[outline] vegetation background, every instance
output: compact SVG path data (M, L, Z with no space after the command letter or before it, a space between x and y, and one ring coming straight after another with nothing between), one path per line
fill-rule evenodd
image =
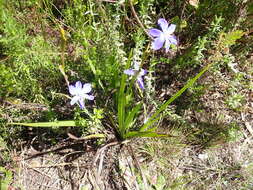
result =
M153 189L158 190L187 189L253 189L253 66L253 2L248 0L84 0L0 0L0 185L0 189L27 189L31 190L46 189ZM178 91L206 65L212 64L208 71L169 106L165 110L157 122L157 131L174 136L169 138L135 138L117 145L118 137L112 122L117 116L117 90L120 86L121 76L129 60L142 65L149 71L145 78L145 91L140 90L134 86L126 101L130 104L140 104L144 107L136 119L137 123L142 123L151 116L160 105ZM145 31L151 28L156 28L159 17L177 25L175 34L180 44L167 54L164 50L154 51L150 48L151 40ZM86 110L81 110L76 106L70 106L68 82L72 84L78 81L92 83L95 100L86 102ZM56 126L48 127L27 127L9 124L24 122L54 122L75 119L75 126L63 127Z

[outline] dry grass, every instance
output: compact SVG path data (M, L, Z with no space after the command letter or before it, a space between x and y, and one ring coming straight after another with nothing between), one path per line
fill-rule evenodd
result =
M14 179L11 187L18 187L22 189L36 190L59 189L65 190L76 189L99 189L103 190L118 189L138 189L137 179L134 172L136 166L133 161L132 157L127 150L125 146L121 147L120 143L110 143L107 145L97 149L88 142L80 143L66 142L63 144L59 144L52 149L40 151L36 151L32 146L23 148L19 153L13 153L12 155L14 162L11 166L14 173Z

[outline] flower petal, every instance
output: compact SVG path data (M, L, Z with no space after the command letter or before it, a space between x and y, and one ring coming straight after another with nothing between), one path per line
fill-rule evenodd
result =
M79 81L77 81L75 85L76 89L81 90L82 88L82 83Z
M166 31L168 27L168 23L164 18L160 18L159 20L158 18L158 23L164 33Z
M168 52L171 44L169 40L166 40L165 43L166 54Z
M138 77L137 80L139 86L142 90L146 87L144 87L144 83L142 77Z
M160 38L156 38L152 43L152 49L155 50L160 50L158 49L162 48L163 45L165 40L164 37L158 37Z
M81 98L78 96L74 96L71 100L70 104L73 105L76 103L77 103L77 101Z
M143 69L142 68L139 74L141 76L143 76L147 74L147 70Z
M128 75L133 75L131 76L135 75L135 70L131 69L126 69L128 70L124 70L124 73Z
M69 85L69 93L72 95L77 95L78 91L77 91L75 86L71 85Z
M133 68L134 71L138 71L140 67L140 64L136 62L134 64L134 70Z
M90 92L91 90L91 84L89 83L85 83L83 86L82 93L85 93L86 94Z
M92 95L85 94L84 97L86 99L90 100L94 100L94 96Z
M148 33L152 36L155 37L159 37L160 36L162 32L160 30L153 28L154 29L150 29Z
M84 103L84 99L82 98L80 99L79 100L79 105L81 109L84 109L85 107Z
M168 40L169 40L171 44L177 45L178 43L176 37L174 35L170 35L168 38Z
M174 24L172 24L167 28L166 33L168 35L172 34L175 30L176 29L176 25Z

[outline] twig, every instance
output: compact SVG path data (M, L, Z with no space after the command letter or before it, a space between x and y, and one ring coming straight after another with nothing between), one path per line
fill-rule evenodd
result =
M140 26L148 36L152 39L154 38L149 34L140 20L136 12L132 3L132 0L129 0L129 2L132 13L136 19L138 23Z
M8 60L10 57L8 56L4 56L0 57L0 62Z
M45 152L40 152L30 156L29 157L24 159L25 160L29 160L37 157L40 156L50 153L56 152L69 148L71 148L73 145L80 144L80 142L76 143L74 143L67 145L65 145L61 147L50 150L44 151ZM22 160L18 160L16 161L20 161Z
M147 181L145 175L143 173L139 163L135 155L131 146L129 146L131 145L127 146L128 151L129 151L133 158L135 164L138 169L139 170L143 181L144 189L148 189L147 186L148 188L147 183Z
M28 168L33 170L46 177L50 179L52 179L52 176L49 175L35 168L30 167L32 168L30 168L29 166ZM27 163L26 165L28 165Z
M96 185L100 187L99 189L104 189L102 186L101 188L102 184L98 183L101 181L100 176L102 169L103 162L105 154L103 154L106 149L111 146L119 145L125 142L114 141L105 145L97 151L94 158L91 166L91 170L93 171L93 174L95 178L96 183L97 181ZM98 169L95 168L96 164L99 159L100 157L100 160L98 165Z
M105 154L102 154L101 158L100 156L100 160L98 170L98 175L100 176L102 171L104 158L105 156Z
M182 20L185 9L187 1L184 1L183 6L180 17L180 20Z
M71 165L71 167L80 168L84 168L88 169L90 165L83 165L79 166L78 163L61 163L57 164L44 165L36 166L30 166L30 164L28 168L27 166L28 169L41 168L50 168L61 167Z
M91 167L94 169L99 158L101 156L98 168L98 172L97 172L94 170L93 169L96 180L98 180L98 177L102 170L102 166L104 157L106 155L102 155L102 154L108 147L113 146L124 144L130 141L125 141L121 142L117 141L114 141L105 145L97 151L94 157Z
M96 134L90 135L83 137L80 138L75 136L76 135L70 134L72 133L68 133L66 134L70 137L69 138L74 140L81 141L92 139L97 138L103 138L106 136L102 134Z
M93 189L101 189L96 180L94 180L94 176L92 175L90 169L88 172L88 176L87 177L89 181L93 187Z
M94 158L93 163L92 165L95 166L95 162L96 163L98 159L100 154L103 153L104 150L109 147L112 146L122 144L120 142L116 141L109 143L104 146L97 151Z
M27 166L28 169L41 168L52 168L62 166L71 165L75 165L75 163L61 163L57 164L45 165L36 166L32 166L30 164L28 168Z

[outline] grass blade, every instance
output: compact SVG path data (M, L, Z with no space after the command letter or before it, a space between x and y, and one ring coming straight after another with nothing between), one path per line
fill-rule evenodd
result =
M119 122L118 128L119 126L118 130L120 134L121 137L123 137L125 132L125 128L124 124L125 120L126 102L126 98L125 89L127 76L126 74L122 74L121 80L119 93L118 96L118 124ZM129 55L128 62L127 60L126 68L130 67L132 55L132 50Z
M161 134L154 132L148 132L150 131L146 132L147 131L142 132L138 131L133 131L126 133L125 138L129 138L144 137L173 137L173 136L165 134Z
M18 125L32 127L77 127L76 122L72 120L68 121L63 121L47 122L31 123L7 123L10 125Z
M131 127L134 123L134 120L135 116L140 109L141 108L141 104L136 105L131 111L129 111L130 113L128 114L124 123L125 127L125 131L127 134L127 132Z

